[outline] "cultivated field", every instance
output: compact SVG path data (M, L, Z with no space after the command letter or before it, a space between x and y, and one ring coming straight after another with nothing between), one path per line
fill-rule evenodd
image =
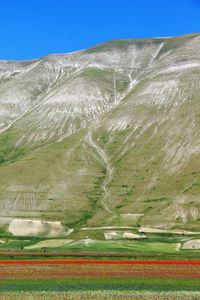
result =
M48 259L44 260L4 260L0 261L0 285L1 299L27 299L111 299L189 299L199 299L200 295L200 288L199 284L200 276L200 261L180 261L125 260L106 260L84 259Z

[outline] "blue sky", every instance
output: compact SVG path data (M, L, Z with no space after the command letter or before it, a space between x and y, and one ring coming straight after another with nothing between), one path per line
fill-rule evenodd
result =
M0 0L0 59L27 59L36 58L51 53L63 53L83 49L102 42L114 39L160 36L172 36L195 32L200 32L200 0L94 0Z

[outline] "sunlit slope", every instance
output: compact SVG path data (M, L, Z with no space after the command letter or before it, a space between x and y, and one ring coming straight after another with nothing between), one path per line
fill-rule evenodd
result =
M63 55L51 55L34 61L22 62L0 62L0 189L0 221L4 229L8 227L12 219L21 218L61 221L66 228L75 228L99 226L143 226L166 228L179 228L197 230L200 224L200 207L199 203L200 181L200 127L200 87L199 83L200 73L200 36L197 34L167 39L121 40L99 45L91 49Z

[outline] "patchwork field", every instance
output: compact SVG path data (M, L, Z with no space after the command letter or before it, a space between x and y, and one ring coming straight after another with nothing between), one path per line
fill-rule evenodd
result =
M54 258L57 257L95 257L104 258L109 257L136 258L165 259L200 259L200 253L198 245L200 240L199 235L193 236L183 234L155 233L156 234L146 233L144 238L130 239L121 237L116 239L103 239L104 230L72 232L69 237L63 238L47 238L29 237L0 236L0 259L5 259L25 257L42 257L46 256ZM118 230L118 235L122 236L123 231ZM131 233L135 234L132 229Z
M1 299L17 299L20 295L20 299L50 299L51 296L55 299L84 299L176 299L199 299L200 295L200 288L199 284L200 276L200 261L174 261L128 260L123 260L65 259L47 260L6 260L0 262L0 295Z

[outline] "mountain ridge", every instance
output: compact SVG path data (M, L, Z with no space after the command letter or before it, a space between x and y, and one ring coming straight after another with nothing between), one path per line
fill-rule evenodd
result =
M42 58L31 61L0 61L0 223L3 230L7 230L14 219L28 219L61 222L66 229L71 228L78 230L83 227L108 226L145 226L168 229L197 230L200 222L199 193L200 181L199 150L199 90L198 77L200 73L200 34L193 34L178 37L123 40L116 40L100 44L88 49L65 54L48 55Z

